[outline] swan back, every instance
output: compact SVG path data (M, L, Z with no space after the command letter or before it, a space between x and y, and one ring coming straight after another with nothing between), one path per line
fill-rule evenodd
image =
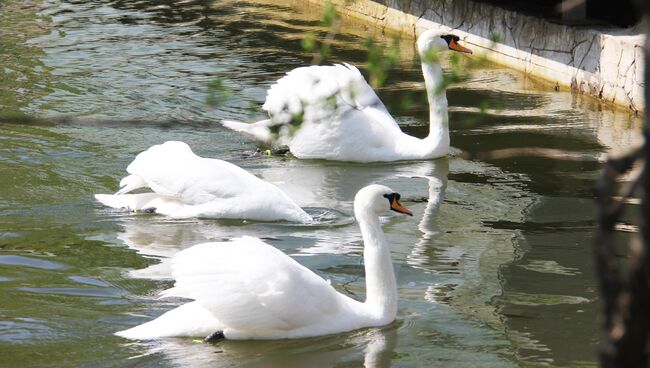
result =
M256 238L245 236L226 242L203 243L181 251L172 260L173 275L176 281L174 288L165 291L163 295L194 299L221 322L224 332L228 338L240 339L301 337L319 335L360 327L366 320L354 320L357 314L348 314L348 305L357 303L340 294L325 280L272 246Z
M380 124L386 124L398 128L398 126L374 91L357 68L349 64L337 64L329 66L312 66L296 68L288 73L269 89L263 109L267 111L273 124L310 123L331 124L352 110L363 110L370 107L380 111L373 117L378 118Z
M177 141L168 141L159 145L155 145L140 153L136 157L127 168L127 172L138 177L146 183L154 192L171 197L180 198L187 204L199 204L218 198L227 198L235 196L242 191L252 191L259 180L253 175L235 165L221 160L204 158L196 155L186 143Z
M306 213L278 187L259 178L238 166L222 160L197 156L185 142L169 141L162 144L153 146L137 155L126 171L131 174L121 181L122 189L113 196L100 196L95 198L111 207L127 207L135 210L152 207L158 213L177 218L202 217L249 219L268 221L286 220L301 222L311 221L311 217ZM130 191L141 187L150 187L154 193L125 194Z

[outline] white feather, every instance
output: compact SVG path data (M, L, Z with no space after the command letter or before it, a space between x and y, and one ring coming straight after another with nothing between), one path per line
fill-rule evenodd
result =
M154 320L148 322L129 329L115 333L118 336L130 339L151 339L163 337L186 336L201 336L205 337L218 330L222 325L213 315L197 302L190 302L169 311Z
M169 141L163 144L154 146L139 154L126 169L131 174L121 181L122 189L115 195L96 195L97 200L108 206L116 208L127 208L135 211L154 207L155 212L175 218L202 217L248 219L267 221L284 220L301 222L310 221L310 217L282 191L273 184L268 183L235 165L222 160L203 158L194 154L188 145L182 142ZM155 193L125 194L131 190L148 186Z
M270 130L271 120L263 120L255 123L249 124L228 120L224 120L220 122L224 126L230 129L247 135L259 141L269 144L272 140L272 136Z
M345 312L349 304L359 303L340 294L326 281L278 250L256 238L243 237L226 242L203 243L181 251L172 260L173 275L176 280L175 286L161 293L165 297L176 297L194 299L191 309L184 305L167 313L155 320L117 334L129 338L152 338L155 331L162 333L158 337L170 336L170 332L176 332L177 336L205 336L222 329L228 338L274 338L307 336L306 327L320 326L325 328L338 326L342 322L339 317ZM208 311L212 319L220 321L220 325L208 331L196 329L197 322L187 324L187 320L202 320L204 311ZM198 305L202 309L197 316Z
M123 178L120 182L120 189L115 194L119 195L130 192L134 190L147 187L146 183L143 179L136 175L130 175Z

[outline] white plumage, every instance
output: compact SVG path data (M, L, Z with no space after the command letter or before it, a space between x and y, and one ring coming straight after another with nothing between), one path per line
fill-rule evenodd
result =
M336 333L365 327L386 325L395 319L397 308L397 289L390 254L378 217L379 213L391 209L410 214L398 201L399 196L384 186L372 185L360 190L355 199L355 212L363 236L366 273L367 297L366 302L359 302L338 292L325 280L280 251L256 238L242 237L226 242L203 243L181 251L172 260L173 275L176 281L174 288L162 292L164 296L182 297L195 300L166 313L154 320L116 334L131 339L145 339L175 336L207 336L219 330L229 339L263 339L307 337Z
M246 134L266 143L277 143L287 145L292 153L298 158L364 162L427 159L445 156L449 148L449 133L446 95L437 91L442 79L442 69L426 54L432 50L444 50L453 49L464 52L471 52L457 44L457 37L450 35L440 35L428 30L419 37L418 43L430 108L430 132L426 138L420 139L403 133L384 105L356 67L348 64L328 66L314 66L295 68L269 88L263 108L271 118L250 124L227 120L220 122L226 127ZM272 126L279 126L279 134L272 134ZM300 123L295 133L292 128Z
M133 162L126 168L130 175L122 179L120 183L121 189L114 195L98 194L94 197L105 205L116 208L126 208L134 211L150 209L155 212L175 218L204 217L215 218L248 219L267 221L285 220L300 222L310 221L311 217L306 213L282 191L274 185L258 178L245 170L225 161L200 157L193 153L189 146L182 142L170 141L160 145L156 145L137 155ZM152 189L154 193L126 194L133 190L147 187Z

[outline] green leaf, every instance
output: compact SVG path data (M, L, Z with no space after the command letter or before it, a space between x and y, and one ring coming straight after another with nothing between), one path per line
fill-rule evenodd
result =
M491 32L489 36L490 41L493 43L498 43L502 41L503 37L500 33L496 32Z
M380 88L387 79L389 70L390 70L399 58L400 54L398 39L393 39L391 46L387 48L386 46L378 45L372 38L368 38L365 43L368 54L368 68L370 83L375 88Z
M332 27L332 26L337 18L336 8L333 4L328 2L323 12L321 23L322 27Z
M206 99L206 103L211 106L216 107L221 105L227 101L231 97L233 93L231 88L225 85L222 79L217 77L208 84L208 93Z
M308 52L312 52L315 48L316 44L316 37L314 33L315 32L308 32L302 40L301 45L304 50Z

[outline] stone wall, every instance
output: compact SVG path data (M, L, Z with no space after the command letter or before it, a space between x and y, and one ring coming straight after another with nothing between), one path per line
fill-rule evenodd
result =
M376 1L360 0L333 0L335 4L344 15L363 18L379 27L392 29L415 36L426 29L435 28L443 32L454 32L476 53L482 54L496 62L548 81L560 88L569 88L630 109L635 112L643 110L643 58L642 47L645 37L632 30L574 27L553 23L543 19L525 15L469 0L380 0ZM495 34L500 41L493 42Z

